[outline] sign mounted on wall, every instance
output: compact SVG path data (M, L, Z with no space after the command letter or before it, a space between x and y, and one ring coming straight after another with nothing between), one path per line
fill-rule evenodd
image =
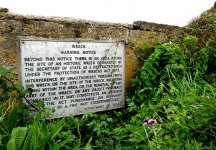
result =
M119 42L98 42L94 41L90 42L82 41L63 41L41 40L33 40L23 39L20 41L21 57L21 80L23 85L26 86L33 85L33 92L31 95L27 95L26 98L31 101L35 101L39 100L44 101L45 107L54 108L55 110L52 117L57 118L72 115L82 114L86 112L95 112L109 110L124 107L125 91L125 51L124 44Z

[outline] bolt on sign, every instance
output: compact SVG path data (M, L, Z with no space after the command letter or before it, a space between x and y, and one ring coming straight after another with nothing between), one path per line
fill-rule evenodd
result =
M51 117L58 118L73 115L83 114L87 112L96 112L109 110L124 107L125 91L125 51L124 44L120 42L75 41L34 40L26 39L20 39L21 59L21 81L23 85L27 87L32 86L33 88L33 93L25 96L31 102L40 100L44 102L46 108L54 108L55 110Z

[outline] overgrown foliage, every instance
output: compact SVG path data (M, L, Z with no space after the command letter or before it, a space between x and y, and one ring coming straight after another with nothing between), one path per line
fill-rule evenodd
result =
M177 149L215 149L216 131L215 125L216 118L215 114L216 112L215 105L216 100L215 96L215 71L211 66L215 64L215 56L211 54L216 48L214 41L207 42L205 48L198 48L197 44L198 40L195 36L189 36L184 38L181 45L174 43L166 43L156 46L154 51L146 61L136 77L133 81L132 90L128 100L128 111L133 115L129 124L124 128L119 128L119 141L121 141L121 145L127 146L127 148L136 149L145 147L147 149ZM157 124L153 126L142 126L139 124L151 118L157 119Z
M186 28L188 28L195 34L199 37L200 37L199 41L199 45L201 45L206 42L206 41L210 39L215 41L216 39L216 29L215 31L216 23L216 8L215 3L213 7L210 9L201 14L200 16L192 20Z
M201 48L198 47L198 39L193 36L188 36L183 39L182 43L160 43L155 46L153 51L149 57L144 62L142 67L132 82L132 87L127 99L127 105L125 109L100 113L88 113L84 115L76 117L72 116L57 120L46 120L44 118L48 110L41 110L31 118L28 117L29 110L25 106L21 107L17 105L22 97L31 90L24 90L22 86L17 86L7 82L9 77L11 70L1 69L0 74L1 105L0 134L0 145L1 149L15 150L24 149L32 149L36 150L47 149L83 149L87 150L96 149L115 149L119 150L138 149L198 149L216 149L216 106L215 57L216 48L215 41L211 40L207 42L205 47ZM147 46L143 46L140 50L144 51ZM11 95L14 90L17 92L15 96Z

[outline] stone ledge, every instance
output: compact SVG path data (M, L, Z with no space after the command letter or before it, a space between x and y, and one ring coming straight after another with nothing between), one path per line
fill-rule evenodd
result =
M87 25L103 27L120 27L130 29L134 28L132 24L116 23L100 21L96 21L81 19L74 18L68 17L64 17L46 16L41 16L29 15L25 15L17 13L9 12L10 11L6 8L1 8L0 6L0 20L16 20L33 21L41 21L48 22L65 23L83 24Z
M0 7L0 13L8 13L9 11L9 9L8 8L4 8Z
M135 21L133 24L133 29L136 30L140 30L154 32L163 32L169 30L177 29L181 29L181 27L169 25L164 24L160 24L148 22L142 21Z

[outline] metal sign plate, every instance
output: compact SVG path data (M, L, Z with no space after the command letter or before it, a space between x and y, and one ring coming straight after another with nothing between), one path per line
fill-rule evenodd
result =
M82 114L86 112L95 112L109 110L124 107L125 91L124 78L125 80L125 52L123 43L110 42L62 41L31 40L30 40L20 40L21 58L21 80L23 85L26 86L33 85L34 92L30 95L25 96L31 101L41 100L45 102L45 107L54 108L55 110L51 117L57 118L72 115Z

